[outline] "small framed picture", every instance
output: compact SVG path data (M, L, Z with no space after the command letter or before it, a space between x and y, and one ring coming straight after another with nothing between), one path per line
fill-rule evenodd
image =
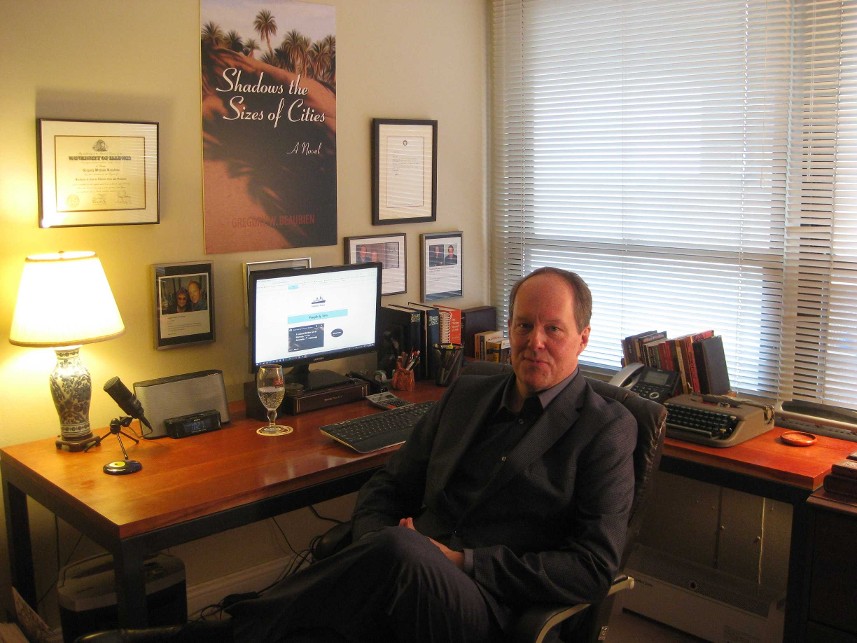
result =
M55 120L37 119L39 195L39 224L41 228L60 227L159 223L158 123Z
M405 233L384 235L349 237L345 239L345 264L377 262L382 263L382 296L407 292L406 237Z
M248 289L251 273L260 270L266 270L284 268L311 268L311 258L308 257L298 258L262 261L256 262L248 262L243 264L243 280L244 296L243 301L245 322L245 326L249 326Z
M422 301L430 301L463 296L462 285L462 262L463 256L462 232L448 232L446 233L421 234L422 254Z
M427 120L407 120L373 119L373 225L379 225L436 221L437 168L437 121Z
M212 273L212 263L183 263L182 264L154 265L155 313L155 333L157 349L166 349L184 345L214 341L214 299Z

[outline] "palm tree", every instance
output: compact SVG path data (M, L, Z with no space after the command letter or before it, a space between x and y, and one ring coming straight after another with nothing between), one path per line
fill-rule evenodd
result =
M260 49L259 44L253 38L249 38L244 44L243 54L249 57L254 57L254 52Z
M220 47L226 38L220 26L213 22L209 21L203 27L201 34L201 38L203 45L210 47Z
M230 30L225 37L225 45L231 50L235 52L240 52L244 49L244 44L242 39L238 32L234 30Z
M335 64L335 38L329 35L319 41L314 42L309 51L309 56L312 68L313 76L318 80L325 83L330 84L333 79Z
M284 54L289 65L288 69L298 74L306 75L306 66L308 54L310 46L310 40L295 29L288 32L281 45Z
M266 41L269 53L273 57L273 51L271 47L270 37L277 34L277 25L275 19L269 10L263 9L255 17L253 25L255 30L259 33L260 37Z

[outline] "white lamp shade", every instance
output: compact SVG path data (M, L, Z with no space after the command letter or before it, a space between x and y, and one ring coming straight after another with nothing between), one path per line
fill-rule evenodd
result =
M70 346L110 339L123 333L125 328L101 263L94 252L61 252L27 257L21 279L10 334L10 342L17 345L36 347L55 347Z

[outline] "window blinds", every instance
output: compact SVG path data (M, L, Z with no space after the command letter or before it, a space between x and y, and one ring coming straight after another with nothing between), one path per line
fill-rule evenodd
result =
M648 330L666 330L671 337L711 328L723 336L733 389L769 397L811 399L857 407L857 101L857 3L705 0L494 0L492 13L491 232L493 298L505 315L508 292L517 278L544 264L578 271L591 286L595 303L590 344L580 360L590 367L616 368L620 365L622 337Z

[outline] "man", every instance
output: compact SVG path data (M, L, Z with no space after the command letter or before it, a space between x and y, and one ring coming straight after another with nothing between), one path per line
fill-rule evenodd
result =
M620 403L597 396L578 372L578 359L590 335L591 294L577 274L545 267L524 278L512 289L508 325L514 375L461 376L415 428L411 438L361 490L352 519L353 544L291 577L262 598L239 602L230 608L236 640L456 642L499 641L518 613L534 602L583 602L602 598L619 564L634 487L632 454L636 441L636 422Z
M201 286L199 282L195 280L193 280L188 283L187 290L190 298L191 306L191 310L195 311L206 310L207 308L207 300L203 296Z

